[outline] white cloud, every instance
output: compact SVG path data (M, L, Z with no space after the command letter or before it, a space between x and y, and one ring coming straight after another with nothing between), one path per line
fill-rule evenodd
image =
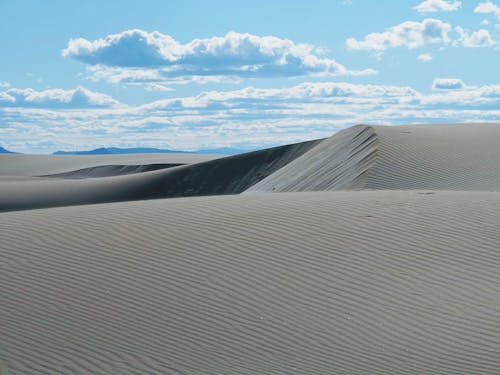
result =
M429 62L433 59L433 57L431 53L426 53L418 55L417 59L424 63Z
M275 145L328 136L342 128L360 123L383 124L483 121L500 121L500 85L468 86L458 79L448 79L448 85L441 78L434 82L435 90L424 94L406 86L365 85L340 82L310 82L286 88L268 89L250 87L229 91L208 91L196 96L172 98L137 106L112 106L108 108L29 108L6 106L0 107L0 137L4 147L23 152L50 152L59 149L88 149L107 146L127 147L140 146L190 150L211 147L233 146L242 147Z
M368 69L359 71L351 70L331 59L318 57L313 46L306 44L297 44L290 40L271 36L258 36L246 33L229 32L226 36L192 40L184 45L170 36L157 31L151 32L135 29L92 41L83 38L71 39L62 54L93 67L97 78L102 70L109 81L121 82L130 78L136 82L151 81L174 81L178 79L190 79L194 77L237 77L248 78L289 77L309 75L354 75L375 74L374 70Z
M436 78L433 82L432 86L433 90L460 90L465 88L466 87L463 81L459 79L449 78Z
M155 83L151 83L147 85L146 84L145 90L148 91L176 91L172 88L161 84Z
M460 34L460 38L453 43L456 45L461 45L465 47L469 48L490 47L495 45L497 43L493 39L488 30L482 29L475 31L470 34L460 27L456 27L455 31Z
M492 14L497 17L498 20L500 20L500 5L497 5L490 1L485 1L487 2L482 2L478 4L474 10L475 13L490 14L488 13Z
M420 13L434 12L445 11L455 11L459 9L462 5L461 1L457 1L435 0L426 0L414 7L415 10Z
M4 92L0 92L0 106L19 107L44 108L107 108L119 105L119 102L104 94L90 91L83 87L78 87L72 90L52 89L41 91L37 91L30 88L23 89L11 88Z
M5 92L0 91L0 106L14 103L16 99L12 96Z
M10 87L10 83L6 82L4 82L0 81L0 88L6 88Z
M411 49L418 48L431 43L447 43L450 41L448 34L451 29L450 24L436 19L425 19L421 22L408 21L392 27L381 33L371 33L365 36L363 40L358 40L354 38L350 38L346 40L346 44L349 49L356 50L364 50L383 51L389 48L398 47L405 47Z
M483 19L480 23L481 26L487 26L491 23L486 19Z

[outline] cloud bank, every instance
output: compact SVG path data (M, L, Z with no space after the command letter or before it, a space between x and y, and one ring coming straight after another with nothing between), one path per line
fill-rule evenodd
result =
M23 89L13 88L4 91L0 91L0 107L12 107L70 109L75 108L111 108L119 105L119 102L115 100L111 97L105 94L90 91L83 87L78 87L72 90L52 89L41 91L37 91L30 88Z
M57 150L91 149L99 147L154 147L187 150L229 146L242 148L263 147L325 137L345 127L361 123L386 124L481 121L498 121L500 117L500 85L469 86L457 78L436 78L431 93L423 93L404 86L371 85L340 82L309 82L287 88L267 89L250 87L229 91L207 91L199 95L166 99L136 106L123 106L115 105L91 108L24 106L11 104L0 107L0 138L4 147L21 152L51 152Z
M369 69L358 71L349 69L332 59L318 57L313 46L273 36L258 36L246 33L229 32L226 36L192 40L184 45L170 36L157 31L149 32L137 29L133 29L92 41L83 38L71 39L61 54L88 65L96 78L105 78L113 82L153 82L169 80L173 81L209 77L270 78L315 75L359 75L372 74L376 72Z

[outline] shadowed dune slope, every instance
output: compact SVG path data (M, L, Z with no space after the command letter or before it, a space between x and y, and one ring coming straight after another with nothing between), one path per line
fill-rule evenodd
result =
M248 189L248 192L266 191L268 192L338 190L386 189L474 190L500 191L500 124L457 124L452 125L376 126L365 126L361 125L346 129L329 138L285 167Z
M335 374L498 374L500 345L500 192L434 192L365 191L265 194L161 200L67 207L5 213L0 215L0 254L2 259L0 277L0 373L52 374L56 373L93 374L186 373Z
M192 154L183 153L174 154L131 154L109 155L30 155L26 154L4 155L0 155L0 176L4 175L11 176L37 176L50 175L69 172L77 170L101 166L118 165L127 166L161 164L191 164L216 159L222 157L218 155Z
M204 195L237 194L271 174L315 146L321 141L310 141L301 143L278 147L187 165L154 171L120 176L80 179L41 179L25 181L10 180L10 182L0 183L0 211L4 211L83 204L99 203L160 198Z
M138 173L142 173L162 169L170 168L182 165L183 164L147 164L143 165L108 165L98 166L80 169L62 173L46 175L40 177L46 177L68 179L93 178L115 176L117 176Z

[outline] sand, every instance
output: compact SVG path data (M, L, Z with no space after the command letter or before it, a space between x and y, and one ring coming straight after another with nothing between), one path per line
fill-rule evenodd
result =
M254 184L278 170L316 145L321 141L310 141L231 156L148 172L128 174L109 177L76 179L71 177L81 172L69 170L62 174L52 176L61 178L41 179L26 181L11 181L0 185L0 212L5 211L85 204L151 199L206 195L239 194ZM98 177L96 172L104 168L93 168L93 174L89 177ZM101 156L98 161L108 163L107 157ZM140 157L141 168L145 167L144 160ZM168 153L165 160L172 160ZM136 155L128 155L133 161Z
M0 174L0 208L7 212L0 213L0 374L434 374L498 374L500 365L500 192L499 125L467 125L383 127L358 125L326 139L157 170L101 178L87 171L75 179L76 168L65 170L70 175L44 178L20 174ZM145 166L147 162L119 164ZM191 197L170 199L183 194Z
M161 164L191 164L216 159L222 157L218 155L192 154L183 153L173 154L134 154L112 155L40 155L18 154L4 154L0 155L0 175L23 176L39 176L70 172L76 170L100 166L113 165L131 166L136 165Z
M251 187L248 192L265 191L271 192L296 191L351 190L374 189L379 190L423 189L438 190L471 190L500 191L500 124L451 124L445 125L384 126L357 126L346 129L327 139L304 155L272 175Z
M5 213L0 216L3 269L0 276L2 302L0 359L4 368L13 373L232 373L319 374L349 373L420 374L425 373L498 374L500 345L500 192L378 192L330 192L263 194L159 200L80 206Z

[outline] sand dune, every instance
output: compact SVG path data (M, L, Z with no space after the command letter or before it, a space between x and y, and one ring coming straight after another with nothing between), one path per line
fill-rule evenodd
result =
M500 125L469 124L389 127L359 125L325 139L221 158L182 154L138 155L39 157L22 155L0 156L0 212L0 223L0 374L441 374L499 374L500 361Z
M219 155L212 155L180 153L178 154L131 154L109 155L40 155L14 154L0 155L0 175L21 176L36 176L49 175L68 172L81 169L110 165L120 165L127 166L157 164L191 164L216 159L222 157Z
M185 154L147 155L118 155L93 157L87 156L51 156L46 159L23 155L7 155L0 168L0 175L10 175L9 183L0 183L0 211L161 198L265 192L345 190L463 190L500 191L500 125L461 124L456 125L374 126L359 125L342 131L327 139L284 146L233 156L209 160L212 156L201 156ZM50 175L59 179L49 181L41 179L27 180L15 179L11 176L26 176L29 171L33 177ZM115 158L123 162L136 160L129 164L109 165ZM86 168L75 168L83 163L88 163ZM17 168L21 171L16 174L11 170ZM174 168L173 164L186 164ZM52 173L40 173L49 169Z
M249 188L248 192L265 191L271 192L298 191L385 189L478 190L495 191L500 190L500 124L455 124L449 125L380 126L358 126L347 129L325 140L319 145L277 172Z
M500 367L500 251L500 192L371 192L367 191L265 194L174 199L67 207L0 214L0 245L2 260L0 276L0 373L42 374L73 373L111 374L168 373L191 374L221 373L298 374L497 374Z
M320 141L311 141L291 145L276 147L264 150L155 171L110 177L78 179L41 179L25 181L11 181L7 183L0 183L0 211L6 211L72 205L173 197L205 195L234 194L240 193L260 180L266 177L315 146ZM80 172L65 172L61 177L67 177ZM106 161L106 157L102 157L98 160ZM85 158L88 156L79 156L77 158ZM166 158L172 158L169 153ZM31 164L26 170L32 168Z
M117 176L147 172L162 169L166 169L182 165L184 164L167 164L163 163L161 164L155 164L123 165L103 165L69 171L67 172L46 175L40 177L47 177L67 179L96 178L102 177Z

